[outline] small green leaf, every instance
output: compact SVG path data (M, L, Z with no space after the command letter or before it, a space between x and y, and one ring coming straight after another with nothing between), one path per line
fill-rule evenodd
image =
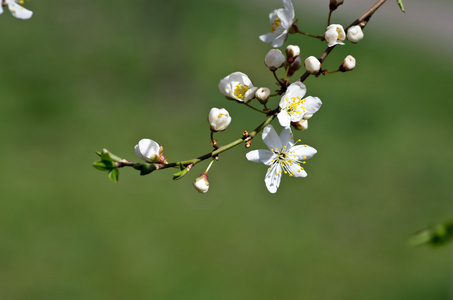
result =
M410 239L409 243L414 246L418 246L426 244L435 245L443 245L453 240L453 221L449 221L444 223L440 224L424 229L417 233Z
M119 178L119 172L118 168L114 168L109 171L108 176L111 181L115 183L117 183Z
M397 2L402 12L405 12L404 7L402 1L403 0L397 0Z
M97 169L103 171L107 171L111 169L112 169L112 162L104 161L97 161L93 163L93 166Z
M173 174L173 180L177 180L181 178L188 173L188 170L186 169L182 170L180 172Z
M140 175L146 175L156 170L156 165L152 164L142 164L140 170L141 170Z
M185 170L185 168L180 162L179 165L178 165L181 171Z

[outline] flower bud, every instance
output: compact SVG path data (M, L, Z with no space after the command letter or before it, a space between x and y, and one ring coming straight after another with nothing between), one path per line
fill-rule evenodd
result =
M208 175L204 173L203 173L197 178L196 178L193 184L196 190L201 193L206 193L209 189Z
M300 50L299 46L293 45L289 45L286 49L286 53L289 59L290 58L294 58L300 55Z
M330 0L330 2L329 7L331 11L333 11L337 9L342 3L343 5L344 0Z
M285 57L279 49L271 49L267 54L264 61L266 66L272 71L274 71L281 67L285 62L286 61Z
M294 60L290 65L290 67L288 71L288 75L291 76L301 67L301 60L300 56L299 56L294 59Z
M163 147L161 146L156 142L150 139L141 139L137 145L135 147L135 151L137 156L141 159L145 161L149 162L168 163L163 155Z
M363 39L364 35L362 30L360 26L356 25L349 28L347 32L347 39L353 43L356 43Z
M297 122L291 122L291 125L297 130L307 130L308 128L308 120L303 120L305 119L301 120Z
M342 65L339 68L341 72L343 72L350 71L354 69L356 64L356 61L354 57L350 55L348 55L343 61Z
M315 74L319 72L321 68L321 64L319 60L315 57L314 56L310 56L305 60L304 64L307 71L308 72L311 74Z
M231 121L231 118L227 110L223 108L220 109L216 108L212 108L208 116L208 121L210 125L211 131L215 132L219 131L223 131L227 128Z
M270 91L268 88L262 87L255 92L255 98L257 98L258 99L260 103L265 104L267 103L268 99L270 96Z

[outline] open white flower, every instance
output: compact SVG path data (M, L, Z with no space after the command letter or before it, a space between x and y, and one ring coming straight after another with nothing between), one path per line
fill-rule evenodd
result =
M208 116L208 121L210 125L210 129L214 132L223 131L227 128L231 121L231 117L226 109L222 108L220 109L216 108L212 108Z
M303 119L307 119L311 118L314 113L318 111L322 104L321 100L317 97L310 96L303 98L306 92L306 88L304 84L300 82L295 82L288 87L286 92L281 99L279 105L281 110L277 117L281 126L285 127L289 127L292 122L297 122Z
M343 41L344 41L346 37L343 26L339 24L330 24L326 29L326 33L325 31L324 37L328 44L328 47L331 47L337 45L337 44L344 45Z
M25 1L21 0L19 1L13 0L3 0L3 5L7 5L10 11L13 16L19 19L28 19L32 17L33 13L32 11L26 9L20 5L19 6L18 2L22 4ZM2 4L0 1L0 14L3 14L3 9Z
M137 145L135 147L135 151L137 156L141 159L147 162L148 162L168 163L163 155L163 147L161 146L156 142L150 139L141 139Z
M278 47L282 46L287 37L289 29L291 28L295 15L293 5L291 0L283 0L284 8L277 9L273 11L269 14L269 17L271 25L271 30L267 33L259 37L261 41L268 43L272 43L272 47Z
M235 72L220 80L218 87L221 93L227 97L234 99L240 102L248 103L254 97L255 91L259 88L256 88L246 74L239 72Z
M312 147L305 145L296 145L290 128L284 128L279 136L270 124L263 129L262 138L269 150L261 149L248 152L246 156L249 161L266 164L269 167L264 180L267 188L271 193L276 193L281 181L282 172L289 175L291 177L306 177L307 173L302 166L306 161L318 152Z

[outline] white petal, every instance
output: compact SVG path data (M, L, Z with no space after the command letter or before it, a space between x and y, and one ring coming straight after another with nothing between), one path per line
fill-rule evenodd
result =
M272 125L268 125L263 129L262 136L263 141L267 146L268 148L275 151L275 149L281 150L283 146L280 139Z
M301 82L298 81L293 83L287 88L287 90L284 96L290 99L292 98L290 97L295 97L299 96L299 97L303 98L306 93L306 86Z
M281 168L280 164L275 164L270 167L266 173L265 180L264 179L267 188L270 193L276 193L280 183L282 175L282 173L278 174L280 171L281 173Z
M315 97L310 96L305 98L305 100L306 100L303 105L305 108L305 114L310 114L312 115L317 112L320 108L322 104L321 100L317 97Z
M263 35L260 35L259 38L260 40L266 43L270 43L275 40L275 39L278 35L274 32L269 32Z
M281 34L272 42L272 46L275 47L281 47L283 44L287 37L287 30L286 30Z
M285 128L290 126L291 118L287 112L286 110L282 110L277 116L279 122L282 127L286 127Z
M242 100L246 103L250 102L250 100L252 100L255 96L255 92L259 89L256 87L251 87L253 88L249 88L246 92L244 96L244 100Z
M287 149L291 148L293 144L292 141L292 133L290 127L285 127L281 132L279 136L281 141L282 145L287 147Z
M294 177L306 177L307 175L306 171L301 168L302 167L296 164L291 164L293 165L288 166L289 171L292 175Z
M289 29L287 28L291 27L293 18L290 11L286 9L279 9L277 13L278 16L281 21L281 26L285 29Z
M29 10L26 9L15 2L13 1L9 1L8 3L8 7L14 17L21 19L30 19L33 14L33 12Z
M151 161L150 157L155 155L159 155L159 153L160 147L158 143L150 139L143 139L139 141L139 142L135 147L135 151L138 157L146 161Z
M313 148L307 145L308 146L302 145L298 145L293 147L289 150L292 152L294 151L296 153L293 153L297 156L297 160L304 160L309 159L314 156L317 152L316 149Z
M277 156L272 152L268 150L262 149L258 149L260 150L255 150L251 151L246 154L246 158L250 161L258 163L263 163L266 165L270 165L272 161L272 159Z
M283 0L283 5L284 3L285 8L288 12L288 15L291 20L294 19L295 15L294 8L292 3L291 0Z

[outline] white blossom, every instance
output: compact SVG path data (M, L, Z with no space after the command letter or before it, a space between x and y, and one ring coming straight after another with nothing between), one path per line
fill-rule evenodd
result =
M205 193L208 192L209 188L208 175L204 173L197 178L195 180L193 184L196 190L201 193Z
M163 147L161 146L156 142L150 139L141 139L137 145L135 147L135 151L137 156L141 159L147 162L148 162L168 163L163 155Z
M234 99L240 102L248 103L254 96L255 92L257 89L253 84L246 74L239 72L235 72L220 80L218 87L221 93L227 97Z
M307 71L311 74L315 74L319 72L321 68L321 64L319 60L315 57L314 56L310 56L305 60L304 64Z
M255 93L255 98L256 98L262 103L267 103L267 101L270 96L270 89L265 87L260 87Z
M356 65L356 61L354 57L350 55L348 55L343 61L341 67L340 65L340 70L344 72L346 71L350 71L354 69Z
M287 56L290 57L294 58L299 56L300 54L300 47L296 45L288 45L286 49Z
M259 37L261 41L268 43L272 43L272 47L278 47L282 46L287 37L289 30L292 26L295 15L293 5L291 0L283 0L284 8L277 9L272 11L269 15L271 26L271 30L267 33Z
M292 122L297 122L303 119L309 119L314 113L318 111L322 104L321 100L317 97L310 96L303 98L306 92L306 88L304 84L300 82L295 82L288 87L286 92L281 99L279 105L281 110L277 117L281 126L285 127L289 127Z
M249 161L266 164L269 167L264 179L268 191L275 194L281 182L282 173L287 174L291 177L306 177L307 173L302 166L306 160L312 157L317 151L312 147L305 145L296 145L299 140L295 143L290 128L284 128L279 136L271 125L268 125L263 129L262 136L263 141L270 150L261 149L248 152L246 156Z
M19 19L28 19L32 17L33 13L32 11L26 9L17 3L21 3L25 2L21 0L20 1L14 0L3 0L3 4L8 6L8 8L13 16ZM2 4L0 1L0 14L3 14L3 9Z
M341 24L330 24L326 29L326 33L325 31L324 37L327 42L329 47L331 47L338 44L343 45L345 44L343 42L345 38L346 38L344 30Z
M210 125L211 130L215 132L219 131L223 131L227 128L231 121L231 117L226 109L222 108L220 109L216 108L212 108L208 116L208 121Z
M285 57L279 49L271 49L267 54L264 61L266 66L271 70L274 71L279 68L285 63L286 59Z
M363 32L360 26L356 25L351 27L347 30L347 39L352 42L355 43L359 42L364 36Z

